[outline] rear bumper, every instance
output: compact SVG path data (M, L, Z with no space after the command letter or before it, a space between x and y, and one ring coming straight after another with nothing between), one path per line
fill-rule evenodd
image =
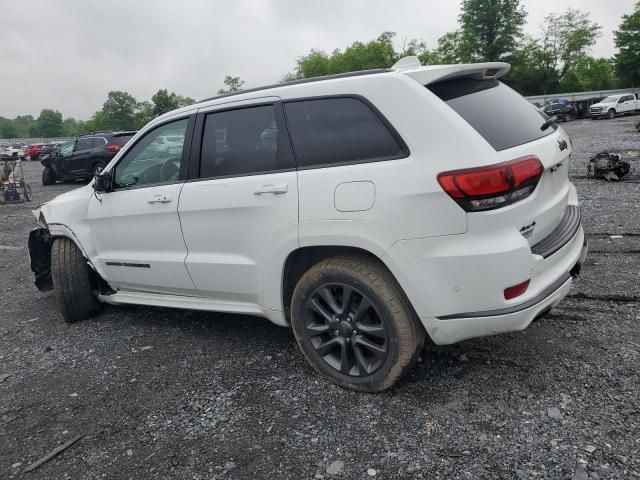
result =
M578 260L569 271L565 272L537 295L524 303L490 311L480 311L449 315L436 318L421 318L434 343L441 345L450 344L472 338L523 330L529 326L533 320L550 308L554 307L569 293L574 277L579 271L587 253L588 246L584 239Z
M588 250L577 206L569 205L565 216L556 229L536 245L530 246L516 228L423 239L417 239L397 242L382 258L395 275L433 341L438 344L449 344L471 338L525 329L542 312L558 303L569 291L571 284L571 274L576 274ZM503 293L505 288L521 283L526 280L530 281L527 291L515 299L506 300Z

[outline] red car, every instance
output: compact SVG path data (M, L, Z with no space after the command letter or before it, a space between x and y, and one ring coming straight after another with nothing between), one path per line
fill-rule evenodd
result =
M23 156L26 159L35 161L36 160L37 160L42 150L42 147L46 144L32 144L34 145L27 146L25 149Z

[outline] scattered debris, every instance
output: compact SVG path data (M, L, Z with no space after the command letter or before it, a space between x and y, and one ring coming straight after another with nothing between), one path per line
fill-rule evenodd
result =
M56 448L46 455L30 465L24 471L25 474L34 470L55 457L70 447L82 438L84 437L84 434L80 434L73 438L69 441L62 445Z
M551 407L547 409L547 415L551 418L558 420L559 420L563 419L563 415L559 409L558 407Z
M587 470L585 465L581 463L582 464L579 464L574 473L572 477L572 480L588 480L588 475Z
M345 465L343 461L337 460L330 464L326 471L327 474L332 475L336 475L340 473L341 473L344 468Z
M3 383L6 379L10 377L10 374L0 374L0 383Z
M590 454L596 451L597 447L596 447L592 445L585 445L587 446L583 447L583 450Z
M367 474L372 477L376 476L377 472L375 469L370 468L367 470Z
M631 164L627 161L621 160L621 155L607 152L602 152L589 159L587 176L594 178L601 178L610 181L618 181L630 172L631 168Z
M613 239L620 239L624 237L621 235L612 235L608 238Z

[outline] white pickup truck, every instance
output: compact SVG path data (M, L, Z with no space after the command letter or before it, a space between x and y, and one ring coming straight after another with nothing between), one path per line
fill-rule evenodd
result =
M590 106L589 111L589 117L594 118L606 117L612 119L618 114L629 114L640 113L640 101L637 97L638 94L620 94L608 96L599 102Z

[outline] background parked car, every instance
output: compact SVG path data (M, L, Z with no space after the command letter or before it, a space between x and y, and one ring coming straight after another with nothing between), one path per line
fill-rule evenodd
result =
M91 178L105 166L136 132L131 130L122 132L104 132L81 135L75 139L60 146L59 150L53 155L41 160L42 164L45 168L42 174L42 185L52 185L58 180L65 181Z
M6 144L6 146L0 150L0 156L7 157L20 157L22 152L21 151L21 150L23 146L22 144Z
M41 154L42 148L46 145L42 143L38 143L26 146L22 155L25 160L30 160L34 161L38 160Z
M567 122L572 120L576 118L577 114L575 106L572 102L565 100L560 99L556 99L549 102L545 105L543 109L544 113L551 117L552 116L556 116L560 120Z
M589 110L589 115L593 118L605 117L612 119L619 114L634 114L640 112L640 100L637 99L637 94L630 94L610 95L599 102L591 106Z

